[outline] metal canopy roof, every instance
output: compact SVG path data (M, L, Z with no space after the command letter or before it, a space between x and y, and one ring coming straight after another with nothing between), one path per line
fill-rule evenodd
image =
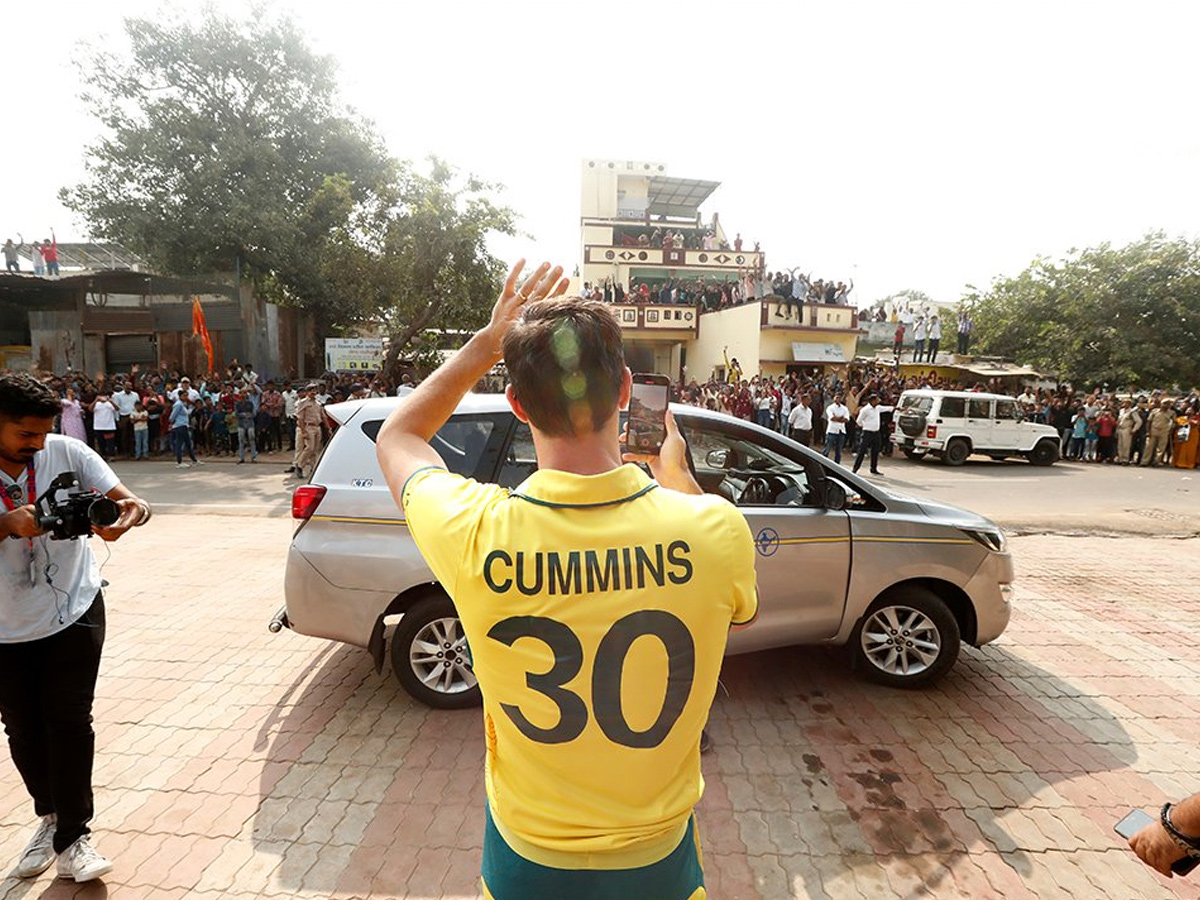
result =
M720 184L720 182L676 178L662 176L651 178L649 184L649 202L647 211L652 216L664 216L688 218L694 218L700 206Z

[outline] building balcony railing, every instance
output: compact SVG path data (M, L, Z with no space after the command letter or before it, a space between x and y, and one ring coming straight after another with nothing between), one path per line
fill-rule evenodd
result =
M726 270L724 271L756 270L761 266L762 256L761 252L725 250L666 249L643 246L610 246L586 245L585 250L585 262L591 264L627 265L627 266Z
M858 331L857 308L848 305L811 302L805 302L797 308L796 304L789 305L786 300L773 295L761 300L760 328L799 328L841 331Z
M694 337L698 336L699 326L699 313L696 306L680 304L636 303L612 304L613 310L623 330L648 333L676 331L688 331Z

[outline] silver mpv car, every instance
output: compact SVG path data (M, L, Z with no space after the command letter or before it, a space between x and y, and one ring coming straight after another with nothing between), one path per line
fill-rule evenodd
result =
M874 680L897 686L919 686L939 678L955 662L962 640L977 647L998 637L1009 622L1013 566L1000 527L979 515L935 502L900 496L862 479L811 450L757 425L700 408L671 406L687 442L696 478L706 491L720 494L743 510L756 541L759 614L753 625L729 635L728 654L796 644L848 644L857 667ZM434 579L405 526L377 464L374 439L397 397L334 404L326 410L340 425L310 479L294 492L293 514L299 521L287 558L284 606L270 626L366 647L382 670L389 630L393 668L401 684L416 698L434 707L462 707L480 702L470 654L450 596ZM468 395L433 443L452 471L514 489L537 468L529 427L514 418L503 395Z

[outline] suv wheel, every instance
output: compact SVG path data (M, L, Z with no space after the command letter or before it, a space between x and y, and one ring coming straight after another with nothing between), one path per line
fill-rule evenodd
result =
M1049 439L1040 440L1028 455L1029 461L1035 465L1051 465L1060 458L1059 447L1056 441Z
M950 441L944 449L942 458L947 465L956 466L960 466L966 461L970 454L970 446L966 440L962 438L955 438Z
M960 647L960 633L956 619L943 601L928 589L909 587L875 601L859 623L850 640L856 666L871 680L892 686L908 688L926 685L940 678L956 661Z
M431 707L443 709L458 709L480 705L481 693L474 675L466 638L452 601L446 596L422 598L403 615L392 636L391 655L394 673L404 689L417 700Z

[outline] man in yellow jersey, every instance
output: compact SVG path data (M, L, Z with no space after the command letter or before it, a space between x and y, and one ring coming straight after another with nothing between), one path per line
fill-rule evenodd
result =
M756 612L753 538L742 515L722 498L703 494L688 470L686 445L668 414L668 437L659 456L647 459L656 480L621 459L618 410L630 400L631 376L623 361L620 325L604 303L566 297L561 268L544 264L518 288L523 260L511 272L487 326L395 409L377 435L379 462L422 553L460 614L484 700L487 804L483 860L484 895L497 900L560 898L695 900L705 897L693 808L703 792L698 742L712 702L730 625L749 624ZM450 474L428 442L453 413L461 397L503 357L512 383L506 392L516 417L530 424L540 469L513 491Z

